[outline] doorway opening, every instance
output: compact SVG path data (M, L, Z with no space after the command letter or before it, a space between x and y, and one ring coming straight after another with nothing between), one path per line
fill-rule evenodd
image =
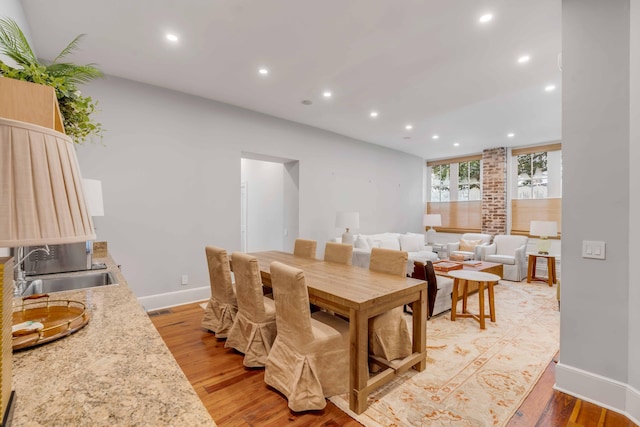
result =
M241 157L241 251L248 252L271 250L292 251L295 239L298 235L299 219L299 161L252 153L242 152Z

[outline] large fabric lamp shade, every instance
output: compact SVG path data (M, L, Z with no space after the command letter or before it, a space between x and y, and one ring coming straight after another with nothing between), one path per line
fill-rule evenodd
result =
M10 247L70 243L95 239L93 224L85 203L83 186L73 143L69 137L57 131L36 125L8 119L0 118L0 247Z

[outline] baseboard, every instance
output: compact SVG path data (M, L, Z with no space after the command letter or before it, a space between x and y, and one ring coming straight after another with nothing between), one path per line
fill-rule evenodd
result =
M147 296L138 298L138 301L142 304L146 311L151 311L164 308L206 300L210 298L211 294L210 286L206 286L167 293Z
M558 391L562 392L583 400L624 415L632 421L638 424L639 413L640 409L640 393L635 389L627 384L605 377L573 367L565 365L559 362L556 366L556 371L555 376L556 382L553 388Z
M627 390L627 417L637 425L640 425L640 391L628 385Z

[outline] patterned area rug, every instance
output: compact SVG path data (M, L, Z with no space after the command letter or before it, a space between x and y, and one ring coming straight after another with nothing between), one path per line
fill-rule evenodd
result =
M505 426L531 390L559 348L559 314L555 287L534 283L501 281L495 288L496 323L486 322L487 328L480 331L478 322L470 318L460 318L452 323L449 311L429 320L427 326L427 368L422 372L411 370L372 394L368 401L368 409L359 416L348 409L347 394L330 397L331 401L365 426ZM468 311L478 311L477 293L469 297Z

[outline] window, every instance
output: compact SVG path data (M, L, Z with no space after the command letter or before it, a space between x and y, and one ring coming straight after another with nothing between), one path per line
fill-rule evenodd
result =
M457 200L461 201L462 200L468 201L469 200L481 200L480 171L480 160L472 160L470 161L462 162L458 163L458 196Z
M531 220L554 221L558 223L558 231L561 232L561 190L562 182L561 143L554 143L541 146L518 148L512 150L513 167L511 176L513 184L511 194L511 233L528 235Z
M430 170L430 202L468 201L481 200L481 156L468 156L470 157L459 158L440 161L428 162L427 165Z
M479 231L481 227L481 155L444 160L427 162L428 176L429 200L427 206L427 213L441 213L442 221L442 226L437 230L453 232L466 232Z
M436 165L431 168L431 195L430 200L436 202L448 202L450 199L450 164L443 164L441 165Z
M517 174L515 181L517 185L512 198L517 199L541 199L561 197L561 148L560 144L553 144L543 146L515 149L511 151L514 159L514 168Z

